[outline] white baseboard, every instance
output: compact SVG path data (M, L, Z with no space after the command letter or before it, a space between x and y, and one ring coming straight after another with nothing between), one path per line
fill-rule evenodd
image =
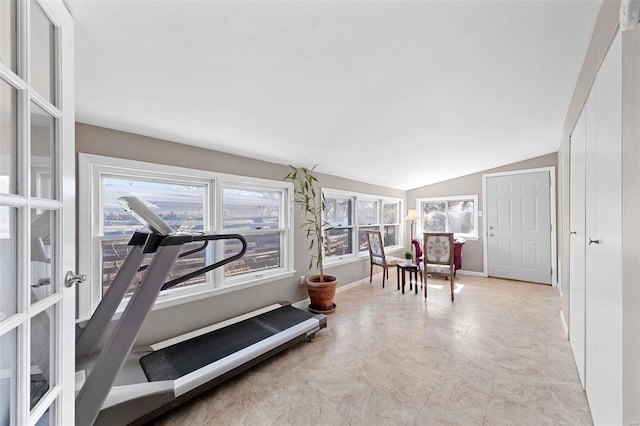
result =
M566 323L564 315L562 309L560 312L561 321L566 340L570 339L569 338L569 332L568 327Z
M366 283L368 284L369 281L366 277L362 279L336 288L336 293L340 293L350 289ZM297 308L304 308L308 307L311 299L307 298L291 304ZM377 275L381 275L382 273L374 275L374 279Z
M486 277L487 276L483 273L485 272L469 271L460 269L456 271L456 274L465 275L482 277Z

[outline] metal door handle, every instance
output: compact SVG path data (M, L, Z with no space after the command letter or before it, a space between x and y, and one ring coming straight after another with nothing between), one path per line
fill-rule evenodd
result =
M489 236L494 236L494 233L490 233Z
M595 240L592 240L590 237L588 243L590 246L593 242L593 244L598 244L600 243L599 239Z
M86 274L75 274L71 271L68 271L65 277L65 286L68 288L85 281L86 279Z
M577 231L570 231L569 234L572 235L576 235L577 233Z

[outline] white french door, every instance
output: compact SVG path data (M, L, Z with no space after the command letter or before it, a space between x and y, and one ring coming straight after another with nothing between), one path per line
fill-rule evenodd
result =
M75 268L75 180L73 62L73 21L61 0L1 0L0 5L0 425L57 425L74 423L74 331L75 289L65 287L65 273Z
M551 284L552 280L551 207L550 189L551 185L551 171L504 173L494 175L485 175L486 217L486 228L485 232L487 251L488 275L496 277Z

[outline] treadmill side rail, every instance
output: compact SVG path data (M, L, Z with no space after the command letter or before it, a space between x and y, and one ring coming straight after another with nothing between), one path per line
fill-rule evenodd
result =
M236 368L265 353L282 345L298 336L305 335L309 331L319 326L318 320L311 318L307 320L267 338L255 344L243 349L217 361L183 376L175 380L175 395L178 397L197 387L202 385L223 374Z
M122 386L114 386L96 420L93 426L107 426L126 425L174 400L173 381L164 381L162 382L151 382Z

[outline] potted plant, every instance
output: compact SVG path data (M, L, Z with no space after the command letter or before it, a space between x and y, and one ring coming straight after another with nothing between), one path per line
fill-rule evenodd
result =
M330 313L334 311L336 306L333 302L337 285L337 279L333 276L324 274L323 264L324 234L328 224L323 219L326 206L324 196L321 192L316 191L317 179L314 173L317 164L310 169L305 167L295 167L290 165L290 173L284 178L294 184L294 203L300 207L303 221L300 227L305 231L309 243L308 248L310 255L309 269L313 269L314 264L320 275L309 275L306 279L306 285L310 300L309 311L316 313Z
M413 254L411 251L405 251L404 258L405 256L405 265L410 265L412 264Z

